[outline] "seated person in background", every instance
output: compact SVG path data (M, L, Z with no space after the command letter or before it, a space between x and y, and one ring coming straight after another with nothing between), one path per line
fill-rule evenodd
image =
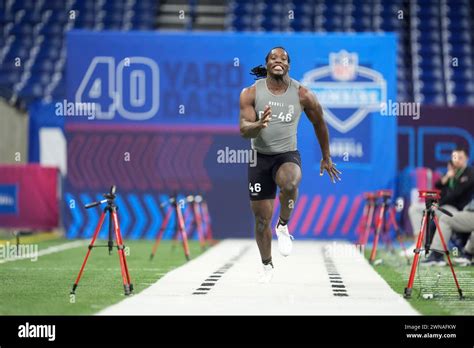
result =
M445 175L438 180L437 180L435 184L435 188L440 190L440 196L443 197L447 194L447 191L449 187L449 185L444 185L441 183L445 180L450 180L445 178L447 178L452 177L455 172L455 168L452 159L450 159L447 163L447 170Z
M452 206L461 211L471 200L474 189L474 175L472 168L468 166L468 154L466 150L462 148L458 148L452 152L452 160L451 158L452 168L448 167L447 173L440 179L436 182L435 187L441 191L441 198L439 204L441 206Z
M456 212L462 210L469 202L474 192L474 173L471 167L468 166L468 154L466 150L462 148L456 148L451 155L451 160L448 164L447 173L440 179L436 182L435 187L441 191L441 197L439 205L451 212ZM414 233L415 242L421 226L421 221L424 208L424 205L412 204L409 209L409 215ZM411 254L416 245L414 245L406 250ZM437 257L440 261L439 254L431 257L433 258Z

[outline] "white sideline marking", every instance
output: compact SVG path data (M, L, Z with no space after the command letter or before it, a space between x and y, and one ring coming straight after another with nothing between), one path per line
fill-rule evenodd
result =
M52 246L40 251L36 254L33 256L38 257L59 252L70 249L85 245L89 243L89 241L85 240L76 240L78 241L74 241L62 244L56 246ZM27 255L29 256L10 258L4 259L0 259L0 264L21 260L27 260L32 258L31 255Z

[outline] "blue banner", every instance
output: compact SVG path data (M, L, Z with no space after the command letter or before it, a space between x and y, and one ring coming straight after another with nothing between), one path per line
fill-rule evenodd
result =
M291 58L290 76L314 91L323 107L330 133L332 158L343 173L341 182L333 185L327 177L319 177L320 150L312 125L304 116L298 128L298 146L302 156L303 179L290 228L297 237L353 238L363 204L361 192L382 189L393 189L396 175L396 118L381 113L381 106L396 102L396 36L392 34L347 34L215 33L103 32L73 31L68 33L67 100L57 105L68 124L73 124L68 136L75 138L74 152L68 155L78 157L97 174L101 173L100 160L96 162L87 138L103 126L124 127L134 134L138 132L162 131L166 125L194 131L189 142L211 134L219 134L218 140L212 140L201 155L210 184L201 189L213 203L209 208L219 220L216 229L219 236L252 236L252 219L247 198L246 165L224 167L216 158L216 153L230 144L249 144L249 141L238 141L239 96L242 89L254 82L249 72L253 67L264 63L265 56L272 47L284 45ZM131 194L138 193L137 200L143 202L142 192L159 192L136 173L131 173L137 181L137 187L129 186ZM84 186L76 186L86 177L69 168L75 177L66 190L76 197L85 191ZM133 150L148 153L154 144L159 147L160 139L133 142ZM105 135L96 134L96 144L108 141ZM128 139L126 134L116 142L110 137L110 147ZM158 161L150 163L156 172L164 170ZM218 204L237 196L238 200L232 204ZM178 174L182 179L184 192L187 173ZM149 164L144 164L143 174L151 173ZM145 231L153 222L151 217L148 225L139 227ZM199 127L207 127L204 136L199 131ZM88 147L91 155L81 155ZM133 170L140 170L139 162Z
M17 185L0 185L0 214L18 214L18 200Z

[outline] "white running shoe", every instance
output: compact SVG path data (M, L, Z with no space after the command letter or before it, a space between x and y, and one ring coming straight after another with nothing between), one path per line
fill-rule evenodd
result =
M293 236L289 234L288 228L287 225L283 226L283 225L278 224L276 228L276 233L278 240L278 247L281 254L286 257L287 256L291 253L292 249L292 241L294 238Z
M263 271L261 275L260 276L259 283L265 284L263 283L268 283L272 280L274 271L272 264L266 264L268 265L263 265Z

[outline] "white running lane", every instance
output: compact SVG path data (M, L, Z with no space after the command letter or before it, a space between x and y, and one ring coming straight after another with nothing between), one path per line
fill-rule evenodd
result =
M98 315L414 315L418 314L402 297L393 291L360 254L354 252L347 254L334 254L334 242L308 241L295 241L292 253L287 259L279 255L276 243L272 245L275 270L272 282L267 284L261 284L257 282L261 265L257 247L254 240L224 240L199 257L170 272L147 289L101 311ZM343 245L350 247L348 242L338 242L339 246Z

